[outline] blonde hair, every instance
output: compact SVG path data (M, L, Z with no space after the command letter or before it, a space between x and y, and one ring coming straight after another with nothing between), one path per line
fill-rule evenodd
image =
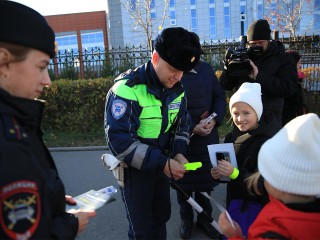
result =
M256 171L258 172L256 172L250 176L245 179L245 181L247 185L248 192L252 194L253 195L258 194L256 195L261 195L263 194L259 191L258 186L258 182L261 175L260 172Z

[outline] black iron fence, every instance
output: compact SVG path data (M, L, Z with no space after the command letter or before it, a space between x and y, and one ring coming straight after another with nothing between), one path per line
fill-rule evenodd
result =
M89 79L101 77L117 76L120 73L143 64L151 58L151 53L148 49L141 46L132 46L132 47L105 49L96 48L89 51L80 52L68 51L59 51L57 55L52 61L49 66L49 73L52 80L59 79ZM306 37L298 37L294 39L280 39L284 44L287 49L293 49L298 51L302 56L302 66L303 70L306 74L305 86L308 91L320 91L320 45L318 36ZM223 61L225 57L226 50L230 47L237 48L240 42L235 41L227 42L216 41L204 42L202 46L204 52L203 57L215 70L221 70L223 67Z

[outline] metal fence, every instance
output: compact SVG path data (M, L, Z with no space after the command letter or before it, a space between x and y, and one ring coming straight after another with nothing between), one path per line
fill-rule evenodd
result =
M131 68L134 68L148 61L151 57L151 53L146 47L138 46L131 47L106 49L95 48L90 51L79 52L69 51L59 51L55 58L51 62L49 66L49 73L52 80L59 79L89 79L103 77L115 76ZM287 49L293 49L298 51L302 56L302 67L307 74L305 82L305 86L308 91L320 91L320 45L318 36L307 37L305 36L292 39L280 39ZM237 48L240 42L235 41L215 41L203 42L202 47L204 52L203 59L209 63L216 70L221 70L223 67L223 61L225 57L226 50L230 47Z

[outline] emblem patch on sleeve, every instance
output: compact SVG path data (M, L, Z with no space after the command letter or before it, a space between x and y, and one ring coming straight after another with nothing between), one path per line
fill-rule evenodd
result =
M39 223L40 215L40 201L37 186L35 182L29 181L17 181L19 182L14 182L7 185L2 188L0 194L0 223L2 228L9 237L13 239L29 239L33 234L37 228Z
M113 117L118 120L119 119L123 116L126 110L127 106L126 102L122 101L124 100L116 99L118 100L114 100L112 104L112 111L111 109Z

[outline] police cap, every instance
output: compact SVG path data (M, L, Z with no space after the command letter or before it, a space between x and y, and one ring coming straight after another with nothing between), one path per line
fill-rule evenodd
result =
M166 28L159 34L155 40L155 49L163 60L164 60L172 66L177 69L184 71L189 71L195 67L199 60L202 52L200 43L199 38L195 33L187 31L186 29L179 27L172 28Z
M0 0L0 41L5 42L11 43L28 47L36 49L46 53L52 58L55 54L55 36L53 31L49 25L44 17L36 11L26 6L16 2L10 1L6 1Z

